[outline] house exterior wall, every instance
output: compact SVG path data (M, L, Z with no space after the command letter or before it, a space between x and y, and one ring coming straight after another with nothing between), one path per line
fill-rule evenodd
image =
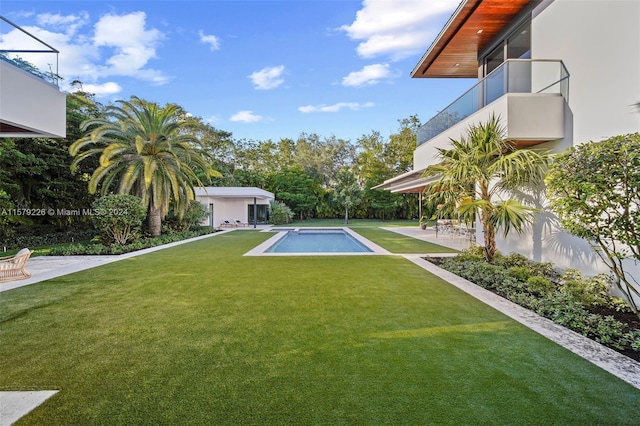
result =
M562 59L570 74L569 100L565 110L565 138L535 147L553 152L560 152L569 147L592 141L599 141L613 136L640 131L640 114L631 106L640 100L640 1L621 1L558 0L550 2L544 2L533 11L532 28L532 59ZM562 268L576 268L586 274L609 273L608 269L585 240L573 236L562 230L555 216L549 213L538 214L538 221L523 235L512 234L507 238L497 238L498 249L503 252L519 252L535 260L551 262ZM640 266L628 260L626 266L630 275L640 276ZM546 201L542 198L533 203L544 209Z
M2 134L5 137L32 137L37 136L66 137L66 94L59 91L57 87L14 66L0 60L0 118L3 122L35 131L31 133Z
M536 60L562 60L570 75L568 101L563 103L561 110L527 109L524 103L508 102L509 93L416 149L414 156L414 170L421 169L435 162L436 148L448 147L450 138L457 139L464 134L470 125L485 121L493 113L502 117L509 127L519 128L526 132L538 130L539 123L554 121L554 128L563 127L558 139L537 145L535 149L561 152L572 146L591 141L599 141L616 135L640 132L640 113L632 106L640 100L640 1L612 0L603 1L585 0L545 0L533 9L531 27L531 59ZM538 215L538 221L522 235L513 234L506 238L497 237L497 247L502 253L517 252L537 261L549 261L562 268L576 268L587 274L609 272L586 241L573 236L562 230L554 214L545 212ZM543 209L547 203L543 195L519 194L523 200ZM640 276L640 266L627 261L631 275ZM477 242L483 244L482 228L478 222Z
M532 28L532 59L562 59L570 74L569 105L573 113L573 144L602 140L617 135L640 131L640 115L632 107L640 98L640 2L621 0L596 1L588 0L558 0L551 2L545 2L533 11Z
M239 219L242 223L248 223L248 206L255 204L253 198L224 198L201 196L196 196L196 199L204 205L208 210L211 204L213 204L213 224L215 228L219 227L221 222L225 220L232 222ZM269 205L269 200L261 199L256 199L256 205ZM209 225L211 218L207 218L202 221L202 225Z
M562 59L570 73L569 101L565 111L565 137L560 140L537 146L557 153L575 145L591 141L599 141L612 136L640 131L640 114L630 106L640 100L640 49L637 44L640 39L640 1L603 1L557 0L552 2L544 2L533 11L532 28L532 58L537 59ZM516 251L539 261L552 261L559 266L579 269L588 274L607 272L606 268L584 240L571 236L560 228L556 218L549 214L541 214L532 230L522 236L514 235L497 241L499 250L506 252ZM541 208L545 206L544 198L535 203Z

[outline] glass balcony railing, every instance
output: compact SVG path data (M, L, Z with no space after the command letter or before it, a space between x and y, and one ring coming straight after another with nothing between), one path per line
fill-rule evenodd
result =
M0 16L1 21L11 26L18 36L22 36L23 40L18 43L22 46L32 46L34 48L0 49L0 60L4 61L33 75L59 87L58 62L58 57L59 51L18 26L2 16ZM6 33L0 25L1 34Z
M428 141L507 93L558 93L568 100L569 86L569 73L561 60L510 59L506 61L448 106L419 128L417 136L417 142L418 146Z

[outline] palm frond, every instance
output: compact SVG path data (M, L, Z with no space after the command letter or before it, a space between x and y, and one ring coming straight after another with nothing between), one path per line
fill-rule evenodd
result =
M488 219L495 225L497 229L502 229L504 237L506 237L512 229L520 234L524 231L524 226L533 222L534 218L534 213L538 211L538 209L526 206L513 199L508 199L494 204L494 208L492 216Z

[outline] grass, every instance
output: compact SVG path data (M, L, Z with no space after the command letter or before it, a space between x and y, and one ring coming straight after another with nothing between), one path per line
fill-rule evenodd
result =
M457 250L445 247L431 243L404 236L391 231L381 229L372 227L354 227L355 231L393 253L404 254L418 253L422 254L435 253L457 253Z
M640 391L517 323L398 256L274 257L241 257L270 234L244 231L224 234L3 293L0 302L0 328L1 390L61 389L59 393L22 419L18 425L124 424L326 424L395 425L404 424L635 424Z

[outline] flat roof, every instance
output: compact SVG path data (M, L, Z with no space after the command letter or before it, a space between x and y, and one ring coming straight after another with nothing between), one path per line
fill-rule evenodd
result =
M269 199L274 199L275 197L273 193L256 187L194 187L195 196L205 196L215 198L246 198Z
M410 171L384 181L382 184L372 187L372 189L376 189L387 190L394 193L418 193L423 192L426 186L430 183L434 181L434 178L422 178L425 169L419 169Z
M478 78L478 53L526 7L538 0L463 0L418 63L411 72L411 78Z

